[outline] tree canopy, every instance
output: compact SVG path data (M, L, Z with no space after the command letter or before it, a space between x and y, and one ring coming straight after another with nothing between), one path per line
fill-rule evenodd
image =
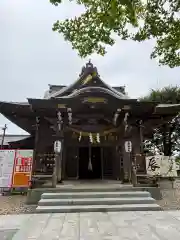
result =
M150 153L155 146L159 151L164 153L166 155L171 155L173 151L177 151L180 155L180 116L179 114L176 116L171 120L167 123L166 130L163 125L156 129L154 129L154 132L153 139L150 140L145 142L145 146L146 150L150 151ZM180 88L171 86L170 86L155 90L152 89L148 95L143 98L139 99L142 101L153 101L161 103L166 103L179 104L180 102Z
M145 96L139 100L144 101L149 101L158 102L162 104L179 104L180 102L180 88L176 86L168 86L161 89L151 89L150 93L146 96Z
M97 53L103 55L106 53L106 45L114 45L115 41L115 33L123 40L131 39L140 42L145 40L154 39L156 40L156 44L150 58L157 58L160 64L172 67L180 66L180 56L179 52L180 46L180 20L179 16L180 8L180 0L69 0L85 7L85 10L83 14L72 19L66 19L63 21L58 21L54 23L53 30L63 34L65 39L71 43L73 48L78 50L78 52L81 57L85 57L93 53ZM49 0L53 5L58 6L63 0Z

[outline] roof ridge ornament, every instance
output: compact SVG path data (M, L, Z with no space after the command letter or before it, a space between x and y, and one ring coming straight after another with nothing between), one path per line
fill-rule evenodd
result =
M86 63L86 67L89 68L93 67L93 63L92 65L91 60L90 58L88 63Z
M94 66L91 61L91 59L89 59L89 60L86 64L86 65L82 67L81 74L80 72L79 77L83 77L82 76L89 73L90 74L96 74L94 75L99 76L97 69L97 67L94 67Z

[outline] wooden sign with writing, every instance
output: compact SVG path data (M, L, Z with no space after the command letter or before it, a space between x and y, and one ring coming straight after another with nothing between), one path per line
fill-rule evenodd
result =
M103 98L102 98L88 97L83 99L83 103L107 103L107 99Z

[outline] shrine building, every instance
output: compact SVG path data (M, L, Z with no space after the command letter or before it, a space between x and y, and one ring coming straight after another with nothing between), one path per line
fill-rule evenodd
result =
M28 102L0 102L0 112L13 123L31 135L21 140L9 143L12 148L24 148L34 149L33 172L33 176L40 175L51 175L52 177L55 161L54 144L57 140L61 142L61 151L57 160L58 161L57 168L58 181L73 179L87 180L94 179L103 179L126 180L131 178L131 171L133 159L136 159L137 169L137 173L141 174L145 174L146 170L143 146L143 140L152 138L153 129L161 124L167 125L166 123L171 119L180 111L180 104L160 104L156 102L144 102L128 97L123 86L112 87L105 83L101 78L95 66L89 61L83 68L77 80L68 86L56 85L49 85L49 89L45 94L44 98L40 99L28 98Z

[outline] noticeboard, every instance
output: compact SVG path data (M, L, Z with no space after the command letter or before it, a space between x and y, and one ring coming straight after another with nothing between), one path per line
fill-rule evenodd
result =
M15 154L15 150L0 150L0 188L11 188L12 178L14 162Z

